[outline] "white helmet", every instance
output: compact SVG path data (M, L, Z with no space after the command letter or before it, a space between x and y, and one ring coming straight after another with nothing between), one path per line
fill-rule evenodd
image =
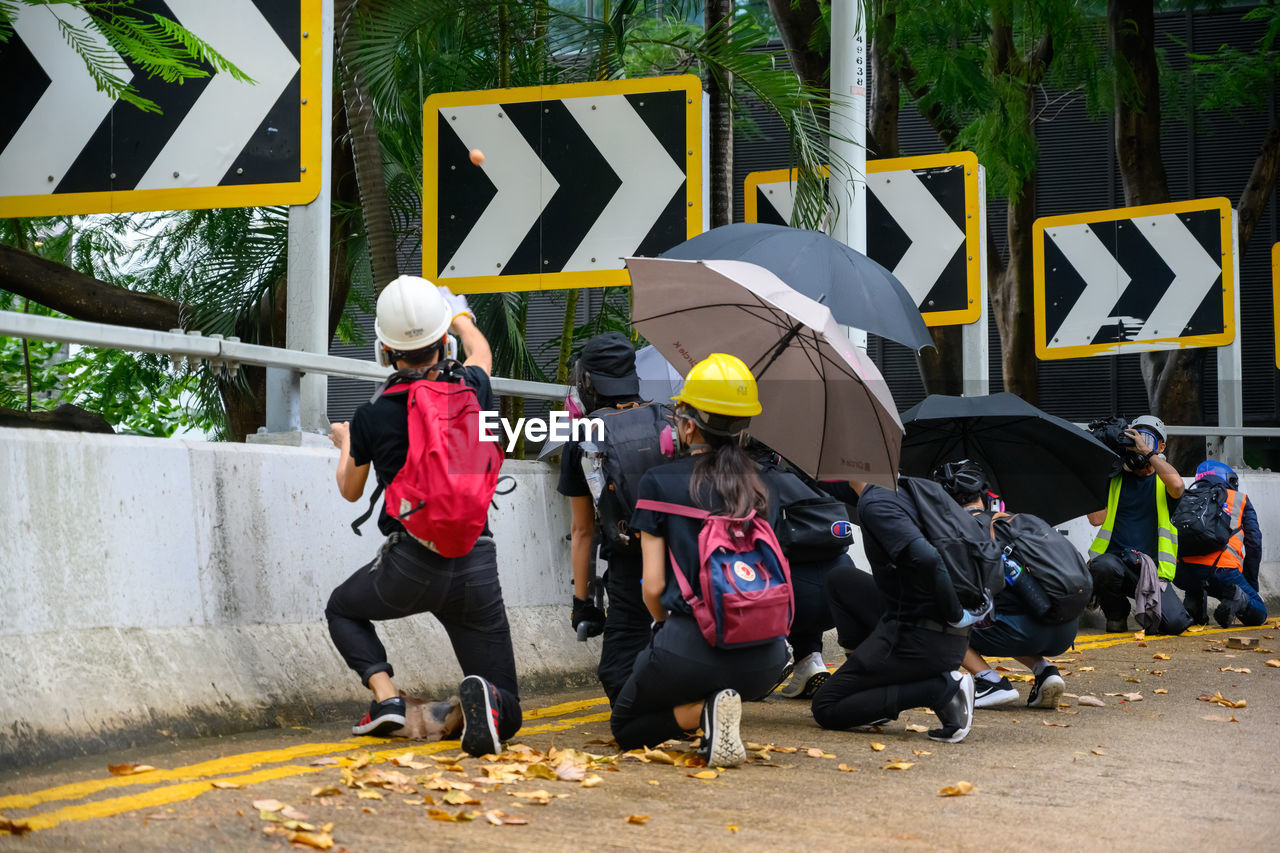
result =
M452 319L452 313L436 286L418 276L402 275L388 284L378 297L376 311L375 334L379 342L397 352L413 351L437 343L446 334Z
M1137 429L1142 428L1147 430L1156 434L1160 441L1167 442L1167 430L1163 421L1154 415L1143 415L1133 420L1130 424L1130 428Z

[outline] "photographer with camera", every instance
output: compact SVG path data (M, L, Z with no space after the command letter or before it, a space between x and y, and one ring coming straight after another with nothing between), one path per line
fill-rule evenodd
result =
M1089 523L1102 526L1089 550L1093 555L1089 563L1096 597L1106 617L1107 633L1128 631L1129 597L1137 595L1143 557L1154 560L1162 588L1167 588L1175 576L1177 564L1177 534L1170 517L1185 489L1181 476L1163 456L1167 435L1164 423L1154 415L1145 415L1124 426L1113 421L1090 425L1095 434L1122 457L1122 470L1111 478L1106 508L1088 514ZM1172 628L1178 620L1166 613L1159 629ZM1177 601L1176 595L1162 596L1162 601Z

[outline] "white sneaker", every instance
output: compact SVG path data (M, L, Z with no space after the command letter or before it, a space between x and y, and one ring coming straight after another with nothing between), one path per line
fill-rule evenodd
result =
M779 691L780 695L787 698L799 698L804 699L811 698L830 676L822 657L821 652L816 652L807 656L796 663L790 679Z
M950 743L957 743L963 740L971 730L976 692L972 674L953 671L947 674L958 683L958 688L943 705L933 708L942 726L928 731L927 736L932 740Z
M730 688L718 692L706 700L702 716L703 742L699 750L703 755L709 766L728 767L738 767L746 761L746 752L740 736L741 699L738 693Z

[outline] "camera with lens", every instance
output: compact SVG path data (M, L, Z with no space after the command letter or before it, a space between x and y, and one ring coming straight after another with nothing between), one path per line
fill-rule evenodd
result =
M1119 455L1123 455L1126 451L1136 447L1134 438L1126 434L1129 424L1128 420L1122 417L1112 417L1093 420L1088 427L1093 436Z

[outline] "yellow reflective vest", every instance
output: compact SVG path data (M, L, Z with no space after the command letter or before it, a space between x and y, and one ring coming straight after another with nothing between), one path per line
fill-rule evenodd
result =
M1159 578L1173 580L1176 571L1177 559L1177 532L1170 519L1165 486L1158 474L1152 474L1156 479L1156 501L1158 544L1158 554L1150 555L1157 561ZM1110 482L1106 517L1095 539L1089 549L1091 553L1100 555L1106 552L1111 540L1121 488L1122 476L1117 474Z

